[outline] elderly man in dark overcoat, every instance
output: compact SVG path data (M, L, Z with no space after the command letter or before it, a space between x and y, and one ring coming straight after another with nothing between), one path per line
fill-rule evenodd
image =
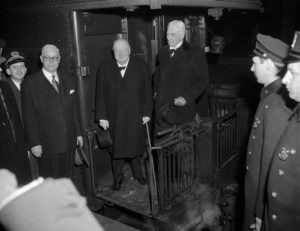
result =
M300 224L300 158L299 154L300 148L300 109L299 105L300 99L300 32L296 32L288 57L286 58L287 68L287 72L282 81L286 86L290 97L299 103L295 108L287 126L278 143L275 150L270 169L268 178L266 194L266 206L264 220L262 230L267 231L292 231L299 230Z
M196 101L208 87L208 68L205 56L202 50L187 43L184 38L185 36L185 24L181 21L176 20L168 23L167 36L168 45L162 48L158 57L158 65L155 76L154 82L155 102L156 132L160 131L174 124L178 125L192 120L197 110L196 105ZM178 110L175 109L180 115L178 120L170 121L161 113L167 109L173 110L175 106Z
M74 169L74 160L76 145L83 145L82 131L79 121L77 101L77 92L75 86L74 79L68 74L58 70L61 58L59 50L55 45L47 44L42 49L40 59L43 65L42 69L26 78L22 83L21 87L22 107L24 125L32 154L37 158L39 170L39 174L44 177L52 177L56 178L65 177L72 178Z
M96 119L100 124L103 129L108 129L112 137L113 142L113 146L110 150L112 159L112 165L114 182L112 186L112 190L120 190L124 175L122 171L126 158L130 161L132 171L134 178L138 180L141 184L147 183L142 173L141 162L141 157L146 149L146 130L145 123L149 122L152 112L152 99L151 80L149 71L146 65L130 56L130 47L128 41L123 39L119 39L114 42L113 49L114 59L105 62L99 66L97 74L96 99Z
M264 194L267 175L275 147L288 122L288 120L292 112L289 106L293 104L289 102L288 92L285 87L281 82L281 78L280 73L284 67L283 59L287 56L288 52L289 46L282 41L266 35L258 34L256 44L254 51L253 63L251 70L255 75L257 82L264 85L261 91L261 99L255 115L249 139L246 161L246 169L244 191L245 196L244 231L253 230L256 226L256 222L259 227L263 216Z

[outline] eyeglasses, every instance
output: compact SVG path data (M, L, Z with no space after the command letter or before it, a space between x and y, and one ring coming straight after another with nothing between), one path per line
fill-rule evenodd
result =
M43 60L48 62L52 61L50 62L54 62L55 61L56 62L60 60L60 57L58 56L48 57L50 56L42 56Z

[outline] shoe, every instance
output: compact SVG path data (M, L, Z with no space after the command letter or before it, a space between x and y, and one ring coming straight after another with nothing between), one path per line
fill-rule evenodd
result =
M146 185L147 183L146 179L143 177L135 179L142 185Z
M119 179L114 181L113 185L111 186L112 190L117 191L119 191L121 189L121 185L123 181L123 177Z

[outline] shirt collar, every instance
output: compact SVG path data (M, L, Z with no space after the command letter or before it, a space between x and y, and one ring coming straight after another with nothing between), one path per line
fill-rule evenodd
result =
M54 74L55 75L55 79L59 84L59 79L56 71L55 74L54 72L53 74L45 70L43 67L42 70L43 73L50 83L52 83L52 75Z
M16 81L15 80L11 78L11 80L20 92L21 89L21 83Z
M129 60L125 63L127 64L122 65L117 62L118 67L126 67L126 69L129 62Z
M263 88L261 92L261 99L262 99L273 93L277 92L281 87L282 85L281 78L278 78L278 79L274 81L268 85Z
M175 47L170 47L170 49L174 49L177 50L183 43L183 41L179 42Z

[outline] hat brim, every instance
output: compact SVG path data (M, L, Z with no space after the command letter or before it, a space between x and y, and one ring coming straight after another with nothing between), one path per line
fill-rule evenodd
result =
M173 104L169 103L160 108L157 113L156 118L156 122L160 127L164 128L168 128L168 127L180 124L183 118L183 114L186 109L186 106L177 106Z
M16 63L18 63L22 62L26 64L26 60L22 58L18 58L16 59L15 59L9 62L5 63L5 69L7 69L12 65Z
M284 59L284 63L287 64L291 63L300 62L300 54L299 56L295 55L289 55Z

